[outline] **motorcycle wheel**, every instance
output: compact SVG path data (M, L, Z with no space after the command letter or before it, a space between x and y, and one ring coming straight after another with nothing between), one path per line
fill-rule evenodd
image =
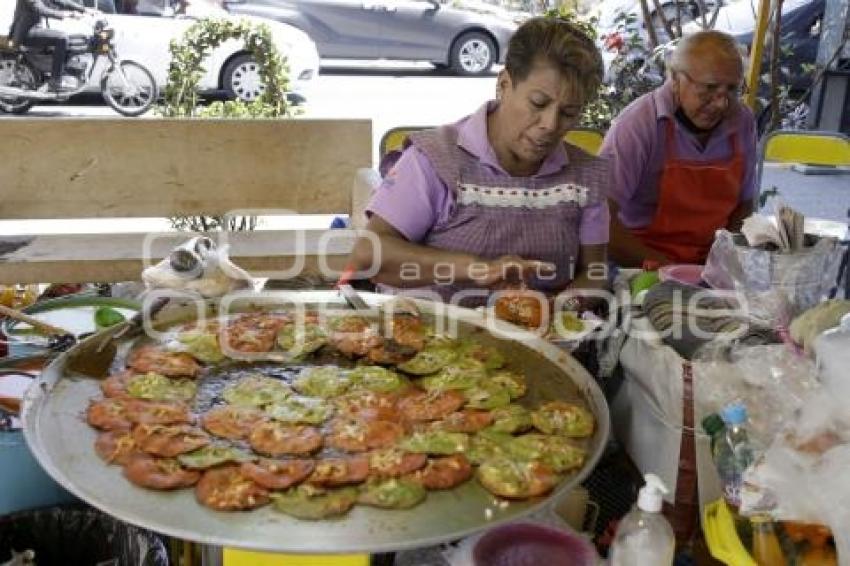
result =
M0 59L0 85L5 86L11 86L20 83L20 86L25 86L34 89L36 88L36 80L33 72L28 65L20 67L14 58L4 57ZM0 96L0 112L16 114L24 114L34 105L34 101L19 97L8 97Z
M101 87L102 95L107 104L123 116L133 117L141 115L148 111L157 100L158 92L154 78L150 71L142 65L133 61L124 60L106 70L101 79Z

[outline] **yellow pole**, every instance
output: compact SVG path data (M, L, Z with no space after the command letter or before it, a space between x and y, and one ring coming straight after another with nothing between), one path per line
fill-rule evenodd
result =
M771 0L759 0L759 6L756 21L756 25L753 36L750 53L750 65L747 78L748 92L745 98L745 104L755 111L755 106L761 70L761 66L764 44L770 13Z

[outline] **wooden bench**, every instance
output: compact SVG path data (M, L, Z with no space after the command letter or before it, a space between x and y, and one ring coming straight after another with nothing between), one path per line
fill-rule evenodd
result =
M23 119L0 121L0 192L0 220L134 218L204 215L220 216L238 212L268 215L291 211L301 214L348 214L352 208L352 182L358 169L372 166L372 128L369 120L158 120ZM165 234L24 234L0 237L0 283L28 283L138 280L146 263L159 260L189 235L174 232ZM271 230L225 233L234 262L261 278L303 263L304 269L315 269L320 263L320 246L328 242L325 260L334 269L341 270L355 237L349 232Z

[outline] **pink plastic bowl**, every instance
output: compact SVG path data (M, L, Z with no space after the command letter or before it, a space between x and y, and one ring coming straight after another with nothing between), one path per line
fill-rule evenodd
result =
M570 530L557 528L535 523L512 523L492 529L480 538L473 548L473 561L476 566L548 566L552 565L593 566L597 565L597 554L589 541Z
M659 269L659 279L662 281L674 281L686 285L699 286L702 280L702 272L705 266L696 264L676 264L664 266Z

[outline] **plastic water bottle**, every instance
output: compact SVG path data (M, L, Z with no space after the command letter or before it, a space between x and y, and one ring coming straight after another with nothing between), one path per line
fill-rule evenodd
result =
M726 426L725 434L721 436L714 446L713 452L714 460L723 488L723 495L729 505L737 511L741 503L741 489L743 481L743 474L753 461L753 450L748 438L745 426L747 415L746 407L740 403L734 403L722 408L720 415Z
M610 566L668 566L673 563L675 552L675 537L671 526L661 513L663 494L667 493L667 489L659 478L653 474L645 474L646 483L639 491L637 503L633 508L620 522L610 553Z
M715 446L720 439L724 437L725 429L725 424L721 417L716 413L711 413L702 420L702 427L704 431L710 438L710 446L712 454L714 454Z

